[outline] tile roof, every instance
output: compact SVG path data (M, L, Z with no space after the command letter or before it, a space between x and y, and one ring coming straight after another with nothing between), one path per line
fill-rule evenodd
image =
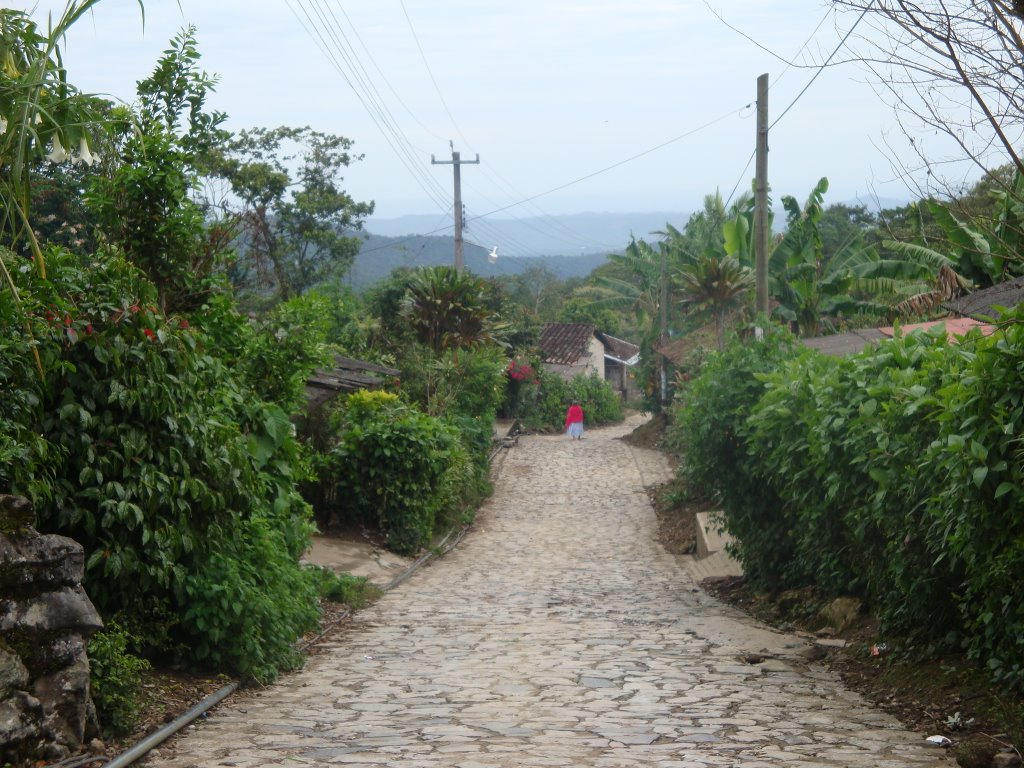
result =
M948 337L955 342L957 338L964 336L972 329L979 328L984 336L990 335L994 330L994 326L969 318L948 318L939 320L912 324L900 326L900 330L903 335L919 330L930 330L940 326L944 328ZM895 329L890 327L877 329L889 337L895 337Z
M999 313L994 307L1001 307L1012 308L1024 301L1024 276L1022 276L941 304L946 309L955 314L972 318L983 322L997 319Z
M662 354L671 362L676 365L683 364L690 352L698 348L713 349L718 349L718 338L715 324L709 324L664 344L655 350Z
M590 341L595 332L595 326L591 324L579 323L546 323L542 331L538 343L543 362L551 364L568 365L573 365L587 352Z

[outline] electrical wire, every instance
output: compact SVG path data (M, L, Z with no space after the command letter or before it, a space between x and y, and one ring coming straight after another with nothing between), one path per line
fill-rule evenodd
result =
M817 70L807 83L790 103L776 119L769 125L768 130L771 131L780 120L791 110L828 66L832 60L838 53L874 4L874 0L870 0L849 30L844 35L825 61L818 66Z
M565 189L603 174L644 157L681 140L687 138L715 125L736 114L741 110L749 106L749 104L734 109L697 127L654 146L595 171L573 180L488 212L485 216L488 216L523 205L529 202Z
M371 88L369 79L359 75L359 68L356 64L357 58L351 55L343 42L345 38L336 17L332 26L331 17L317 0L294 0L302 10L305 20L292 8L292 0L285 0L300 23L356 96L396 156L425 194L442 210L447 206L446 196L436 179L426 172L411 150L410 144L375 89ZM312 13L306 5L307 1L314 7Z

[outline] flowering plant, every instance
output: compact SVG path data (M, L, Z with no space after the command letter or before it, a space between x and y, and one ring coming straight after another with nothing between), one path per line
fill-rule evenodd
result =
M535 371L529 363L519 357L510 359L506 370L510 378L517 381L526 381L530 383L537 383L538 379Z

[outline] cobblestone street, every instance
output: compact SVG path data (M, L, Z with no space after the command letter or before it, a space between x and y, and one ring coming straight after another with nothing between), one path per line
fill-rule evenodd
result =
M833 673L804 659L805 641L766 629L699 591L680 560L661 549L645 488L671 476L665 456L615 440L636 425L635 420L619 427L589 431L581 442L558 436L526 436L502 457L494 494L459 548L419 571L362 613L309 659L304 669L269 687L235 695L192 730L165 745L144 763L150 766L404 766L476 768L559 766L694 768L705 766L840 766L881 768L954 765L945 754L844 688Z

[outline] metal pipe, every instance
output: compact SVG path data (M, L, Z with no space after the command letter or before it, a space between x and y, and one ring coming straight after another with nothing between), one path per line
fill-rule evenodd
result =
M131 764L196 719L236 690L239 686L239 682L235 681L224 686L220 689L202 700L176 719L154 732L131 748L105 764L102 768L122 768Z

